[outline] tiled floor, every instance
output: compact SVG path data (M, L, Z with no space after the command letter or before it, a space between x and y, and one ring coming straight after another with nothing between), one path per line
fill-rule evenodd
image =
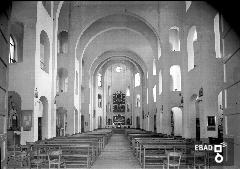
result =
M106 146L104 150L92 167L92 169L139 169L141 168L138 162L133 155L129 145L129 143L126 137L122 134L113 134L109 142Z

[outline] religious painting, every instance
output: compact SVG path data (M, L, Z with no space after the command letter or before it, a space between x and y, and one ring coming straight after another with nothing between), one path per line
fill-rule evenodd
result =
M210 131L215 131L216 129L216 117L214 116L208 116L207 119L208 117L207 121L208 120L207 130Z
M30 131L32 126L32 115L33 111L31 110L23 110L21 111L22 117L22 123L23 131Z

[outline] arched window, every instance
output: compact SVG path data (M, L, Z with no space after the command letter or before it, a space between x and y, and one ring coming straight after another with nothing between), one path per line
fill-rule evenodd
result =
M102 95L100 94L98 94L98 107L101 108L102 108Z
M40 35L40 68L46 72L47 73L49 73L49 65L50 49L50 44L49 39L46 32L44 31L42 31Z
M189 31L187 39L187 45L188 61L188 71L189 71L195 67L194 62L194 42L197 41L197 35L196 26L192 26Z
M101 87L102 85L102 75L100 74L99 73L97 77L98 83L98 87Z
M191 5L192 1L185 1L186 7L186 13Z
M140 101L140 94L137 94L136 97L136 107L140 107L141 106Z
M162 92L162 73L160 69L159 76L159 96Z
M77 96L78 92L78 72L76 70L76 80L75 78L76 82L76 86L75 93Z
M130 96L130 87L129 85L126 91L126 96Z
M172 27L171 29L170 27L169 34L169 42L171 51L180 51L180 43L179 32L179 28L177 27Z
M170 74L172 78L172 91L181 91L181 73L180 66L178 65L175 65L171 66L170 70Z
M17 59L15 51L16 47L15 43L12 36L10 36L10 41L9 56L9 63L13 63L17 62Z
M57 92L67 92L68 88L68 73L67 69L63 68L59 68L58 70L57 83Z
M156 62L154 58L153 61L153 75L156 75Z
M63 31L59 33L58 38L58 53L67 53L68 51L68 32L64 31Z
M215 42L215 46L216 58L221 58L220 43L220 25L219 12L214 18L214 26Z
M156 101L156 84L153 88L153 99L155 103Z
M137 73L135 75L135 87L140 86L140 75L141 74Z

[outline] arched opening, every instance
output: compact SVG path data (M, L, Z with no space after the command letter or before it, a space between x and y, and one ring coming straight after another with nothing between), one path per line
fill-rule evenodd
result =
M189 31L188 33L187 40L187 45L188 61L188 71L192 70L195 66L194 59L195 61L194 56L195 58L194 53L194 42L198 41L197 40L197 35L196 26L192 26Z
M22 102L21 97L17 92L13 91L9 91L8 94L8 119L7 132L8 136L7 143L8 146L16 145L20 145L20 135L16 135L15 132L16 131L21 131L20 124L22 123L20 122L21 116L21 106Z
M170 75L172 79L171 91L181 91L181 73L180 66L178 65L173 65L172 67L171 65L170 71Z
M24 26L22 22L13 22L15 23L11 23L10 34L9 45L10 43L9 54L9 63L18 63L23 61L23 46L24 30Z
M15 42L11 34L10 36L10 40L9 44L10 42L9 53L9 63L13 63L17 62L16 51L15 53L16 46Z
M57 82L56 84L57 88L57 92L67 92L68 90L68 72L66 68L59 68L58 71L57 78Z
M126 92L126 96L130 96L130 86L128 86Z
M40 68L47 73L49 73L49 67L50 51L50 44L48 36L46 32L45 31L41 31L40 38Z
M39 106L38 123L38 140L43 140L47 138L48 138L48 101L46 97L45 96L41 96L39 100L40 102L39 101Z
M64 54L68 53L68 33L67 31L63 31L59 33L58 36L58 53L66 53Z
M171 27L169 31L169 38L170 50L173 51L180 51L180 43L179 32L179 28L175 26L173 27Z
M98 94L98 108L102 108L102 95L100 94Z
M135 75L135 87L140 86L140 75L141 74L137 73Z
M156 75L156 62L154 58L153 61L153 75Z
M162 91L162 73L160 69L159 74L159 95L161 95Z
M98 72L97 79L98 87L102 87L102 75L99 73Z
M221 54L220 45L221 41L220 36L220 23L219 14L218 12L214 18L214 27L215 43L215 48L216 58L221 58Z
M56 111L57 115L56 113L56 136L65 136L66 132L66 125L65 125L67 121L67 110L63 107L58 107Z
M171 110L171 120L172 134L175 136L182 136L182 110L178 107L173 107Z

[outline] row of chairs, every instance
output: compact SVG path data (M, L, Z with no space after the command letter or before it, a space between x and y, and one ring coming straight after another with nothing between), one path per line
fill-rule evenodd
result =
M184 139L180 137L169 136L165 134L156 133L133 129L129 129L125 131L125 135L127 136L134 155L138 160L141 166L145 169L147 166L156 167L162 166L163 169L165 168L169 169L171 167L175 167L179 169L180 167L187 168L197 168L201 169L202 168L206 169L208 167L207 162L207 153L203 152L194 152L194 141L189 139Z
M101 153L103 149L112 135L112 129L98 129L100 130L95 130L91 132L82 133L78 133L70 136L58 137L38 141L34 142L29 142L25 145L19 146L16 148L14 148L14 152L9 149L8 154L8 167L25 167L25 169L27 165L30 168L35 167L37 168L42 167L46 168L46 167L50 168L54 167L61 168L76 168L74 167L80 168L84 167L85 168L90 168L92 164L96 161L97 158ZM20 165L16 166L16 163L20 163Z

